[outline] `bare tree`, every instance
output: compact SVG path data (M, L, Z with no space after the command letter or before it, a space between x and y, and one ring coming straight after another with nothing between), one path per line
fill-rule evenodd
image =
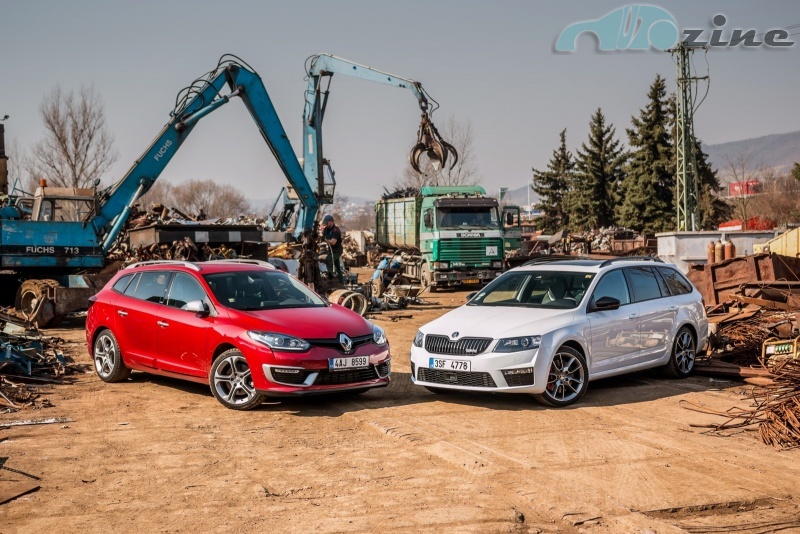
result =
M9 193L33 193L38 184L27 171L27 167L29 158L25 150L20 147L18 140L15 137L6 147L8 159L8 173Z
M173 205L188 214L204 214L208 217L233 217L245 213L251 209L246 197L240 190L229 184L220 184L212 180L191 180L171 187L169 198Z
M727 184L731 193L730 189L738 190L736 194L732 194L729 199L733 203L735 215L742 220L742 230L747 230L747 219L753 215L749 208L755 196L747 182L761 179L766 170L762 162L756 162L754 155L748 148L737 153L727 154L724 157L726 164Z
M92 87L82 87L77 95L72 92L66 93L57 85L43 100L40 106L40 113L47 132L45 138L34 145L28 167L28 171L35 179L46 178L50 185L65 187L90 187L94 181L106 173L117 158L113 137L106 128L103 101Z
M800 181L789 174L778 175L773 170L767 170L761 174L763 192L754 198L749 208L750 213L759 217L772 220L781 225L787 225L793 223L800 222Z
M160 204L168 207L175 205L174 194L175 186L165 181L161 180L154 183L147 193L141 197L138 201L140 209L149 210L153 205Z
M452 161L448 159L447 163L443 169L435 170L429 159L423 155L420 162L422 173L417 173L409 163L403 171L401 177L394 180L394 187L399 188L420 188L427 185L447 186L452 185L474 185L480 182L482 178L480 174L474 144L474 132L470 121L458 121L451 116L440 130L443 138L455 147L458 153L458 160L455 166L451 169Z

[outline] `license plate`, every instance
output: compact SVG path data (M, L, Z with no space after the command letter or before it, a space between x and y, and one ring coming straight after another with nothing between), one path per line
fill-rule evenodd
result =
M463 280L462 283L467 284L479 284L481 280L477 279L465 279L467 280Z
M329 369L334 371L351 369L364 368L369 366L369 356L360 356L358 357L336 358L329 359Z
M471 361L466 361L445 359L433 358L429 358L429 367L432 369L439 369L459 371L471 371Z

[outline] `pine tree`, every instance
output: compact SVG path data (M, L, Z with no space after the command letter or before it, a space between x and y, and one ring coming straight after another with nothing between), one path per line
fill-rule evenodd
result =
M632 117L632 128L626 130L632 151L626 169L626 177L622 184L623 200L617 208L617 220L622 225L649 234L675 229L675 204L674 197L676 188L674 150L669 128L670 124L669 109L666 99L666 81L658 74L648 92L649 100L645 108L641 109L638 117Z
M566 128L560 134L560 145L553 153L552 157L547 166L547 170L541 172L533 167L533 178L531 187L540 198L540 202L536 205L536 209L542 211L542 215L538 219L538 226L546 233L553 233L569 225L569 214L565 207L565 200L573 179L575 164L571 153L566 147Z
M618 187L624 175L623 169L627 156L618 139L614 138L616 133L614 127L606 124L602 111L599 107L591 117L588 144L584 143L577 153L574 185L567 198L570 211L570 227L575 230L589 229L610 226L615 223L614 205L619 201Z

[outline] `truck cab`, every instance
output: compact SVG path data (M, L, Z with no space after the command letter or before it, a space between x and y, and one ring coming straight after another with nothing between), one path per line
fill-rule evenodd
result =
M504 249L505 255L507 256L516 254L521 248L522 244L521 210L519 206L505 205L502 209Z
M376 205L376 237L379 244L384 247L418 251L413 260L404 265L405 274L418 279L433 290L467 284L482 285L494 279L502 272L504 255L503 232L498 203L495 198L485 196L485 190L478 186L431 186L422 188L418 196L383 200Z

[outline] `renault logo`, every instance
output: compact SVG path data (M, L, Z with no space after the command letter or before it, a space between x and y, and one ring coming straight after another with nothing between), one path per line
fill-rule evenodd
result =
M456 339L458 338L459 334L459 332L458 331L451 333L451 339L455 340Z
M352 339L342 332L339 336L339 342L345 352L351 352L353 344Z

